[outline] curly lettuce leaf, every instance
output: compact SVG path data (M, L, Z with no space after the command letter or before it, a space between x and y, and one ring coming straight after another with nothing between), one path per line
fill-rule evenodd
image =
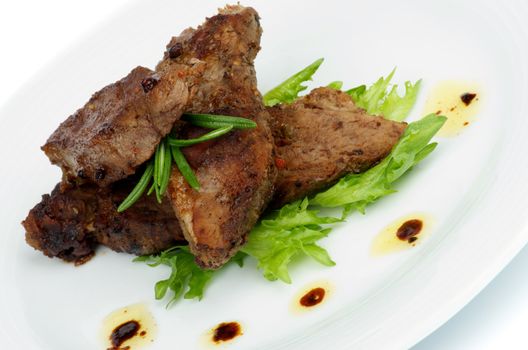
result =
M288 270L288 266L293 259L303 255L311 257L323 265L330 266L335 265L325 249L315 243L330 233L331 229L320 226L342 221L333 217L322 217L317 215L318 211L308 209L309 199L305 199L286 205L269 218L262 220L254 227L249 236L248 241L240 250L258 261L258 268L262 270L264 277L271 281L279 279L287 283L292 283Z
M155 297L158 301L164 298L169 290L172 292L172 296L166 307L168 307L182 296L186 299L191 299L195 298L201 300L204 294L204 290L212 278L220 270L202 270L195 262L195 258L190 252L188 246L176 246L162 252L157 255L146 255L135 258L133 262L143 262L152 267L156 267L160 265L165 265L171 267L171 273L167 279L158 281L155 285ZM230 260L242 267L245 254L239 253Z
M343 85L343 81L334 81L330 83L326 86L329 88L337 90L341 90L341 89Z
M279 85L268 92L263 97L264 106L273 106L280 103L291 103L297 98L299 93L307 88L302 83L309 81L322 63L324 59L320 58L302 70L287 79Z
M369 114L382 116L389 120L402 121L407 117L415 102L421 85L421 79L413 84L409 81L405 82L405 93L402 97L397 92L398 85L393 85L391 89L388 89L395 72L395 68L386 78L382 77L371 86L367 88L364 84L346 91L358 106L366 110Z
M395 181L434 150L436 143L428 143L446 121L445 117L431 114L418 121L409 124L401 138L387 157L379 164L361 174L350 174L340 179L338 183L327 190L316 195L310 200L310 204L326 207L334 207L345 206L345 214L355 209L363 213L367 205L384 196L395 192L392 186Z

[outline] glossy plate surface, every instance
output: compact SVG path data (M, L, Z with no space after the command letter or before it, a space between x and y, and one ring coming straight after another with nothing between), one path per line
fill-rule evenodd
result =
M422 91L410 120L421 117L428 93L442 81L450 80L476 83L480 90L480 110L475 120L456 137L438 138L439 148L397 185L398 192L369 207L365 216L354 214L322 243L338 264L330 269L309 261L294 266L291 285L267 282L248 259L245 269L231 266L212 282L202 301L181 301L166 311L164 302L153 301L153 284L168 272L131 263L131 256L100 249L94 259L80 268L46 258L25 245L21 221L43 193L48 193L60 178L59 168L51 166L39 147L62 120L85 103L91 93L123 76L135 65L154 66L170 37L214 14L221 1L185 2L164 0L155 2L134 2L48 66L0 110L2 175L0 186L3 201L0 219L4 226L0 238L0 349L104 349L99 333L104 318L118 308L140 302L146 303L159 329L150 349L204 349L213 347L206 334L220 322L239 321L244 334L221 347L236 349L319 349L331 343L334 349L394 349L410 347L451 317L477 293L515 256L528 240L528 156L528 105L528 5L522 0L499 3L495 1L387 1L353 2L288 1L244 2L260 11L264 33L257 66L260 87L263 92L321 56L326 59L311 86L325 85L334 80L344 80L346 88L373 81L397 67L396 81L423 79ZM414 247L392 254L372 257L371 246L376 235L392 221L416 213L426 214L429 233ZM319 284L330 288L324 303L310 311L298 312L292 306L301 292Z

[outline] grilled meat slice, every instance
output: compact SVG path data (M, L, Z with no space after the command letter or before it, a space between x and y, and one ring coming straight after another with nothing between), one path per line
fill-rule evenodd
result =
M134 173L137 168L151 157L162 137L169 133L175 121L187 110L196 110L195 106L216 106L216 96L222 97L225 92L235 92L222 85L229 74L237 74L254 56L258 50L258 40L260 29L256 12L252 9L239 6L228 6L197 29L187 29L178 37L173 37L162 60L154 72L142 67L137 67L126 77L94 94L88 103L59 126L42 148L53 163L62 167L65 180L72 182L92 182L104 187Z
M42 148L52 162L62 168L65 180L87 180L104 186L133 174L138 167L151 157L158 143L171 129L175 121L179 119L188 99L188 92L185 83L177 76L169 74L161 76L144 67L137 67L124 78L94 94L87 104L66 120L50 137Z
M228 261L245 241L248 234L266 207L271 197L276 171L272 162L272 142L263 121L256 130L234 132L218 140L186 148L182 151L194 170L201 186L199 190L191 189L186 181L176 168L172 172L169 187L169 194L176 214L180 222L184 234L199 265L205 268L216 268Z
M402 133L406 123L396 123L366 115L364 111L355 107L347 95L334 90L318 89L291 105L282 105L268 109L274 118L271 124L278 152L279 175L276 183L275 204L279 205L308 195L335 182L339 177L350 171L362 171L386 155ZM24 223L28 243L49 256L57 256L69 261L81 261L92 254L95 246L100 243L117 250L137 254L157 253L184 240L177 218L167 200L160 205L152 198L144 197L122 214L117 213L116 208L129 192L137 179L126 179L104 189L90 184L61 191L57 188L32 210ZM209 258L208 262L222 260L230 250L223 248L216 250L210 247L222 247L245 237L242 231L248 231L259 213L254 202L266 202L269 188L257 193L262 196L251 197L264 175L273 178L272 169L266 168L268 151L260 153L256 148L264 142L252 142L247 131L239 131L230 136L189 147L183 150L192 167L200 170L205 162L208 172L199 173L202 188L199 193L191 189L175 169L172 179L173 204L180 207L179 216L187 221L183 226L195 234L191 242L197 242L198 256ZM197 137L205 130L179 122L183 139ZM249 115L253 111L237 109ZM264 157L255 163L254 156ZM256 133L262 137L267 133ZM271 186L266 180L264 186Z
M175 71L180 75L185 77L189 90L189 102L185 112L216 111L221 112L222 108L230 107L235 108L248 108L247 106L262 106L261 97L256 85L255 71L253 66L253 62L260 48L260 38L262 31L257 13L253 8L228 5L196 29L190 28L182 32L180 36L172 38L168 44L164 59L157 64L156 71L161 75Z
M269 108L279 167L279 176L275 185L275 192L272 205L276 207L314 193L332 185L341 177L349 172L358 173L363 172L377 163L387 155L403 133L407 124L387 120L381 117L368 115L365 111L355 106L351 98L343 92L328 88L319 88L289 105L281 105Z
M118 252L126 252L138 255L156 253L184 241L179 224L168 201L160 204L152 197L143 197L124 213L117 213L117 206L128 194L138 179L125 179L104 189L92 184L87 184L80 187L71 187L61 191L59 183L50 195L44 195L41 202L34 207L23 222L26 232L26 242L49 257L56 257L77 263L83 263L91 257L97 244L103 244Z
M253 61L259 49L261 30L257 14L253 9L236 6L228 6L198 29L202 34L196 36L191 29L186 34L191 40L173 39L168 46L168 53L157 69L162 71L187 60L186 54L196 58L194 69L203 71L202 78L191 83L191 103L187 111L193 113L223 114L254 119L259 127L251 130L239 130L213 141L185 148L184 153L189 163L194 170L201 185L199 191L191 189L178 170L173 171L168 190L176 214L181 224L183 232L199 265L205 268L217 268L226 262L241 246L271 197L276 171L273 161L273 144L270 131L266 120L269 116L263 106L261 96L257 89L256 78ZM181 133L184 138L205 131L185 126ZM182 50L181 56L171 55L175 47Z
M243 241L270 198L275 172L271 155L273 147L270 131L265 120L268 115L262 105L261 97L257 89L253 61L258 51L261 32L257 13L252 9L239 6L227 6L197 29L188 29L169 43L166 54L154 73L144 68L137 68L129 76L97 93L86 106L60 126L43 148L54 163L61 165L67 180L84 178L103 187L134 172L137 167L151 156L157 143L169 130L183 111L238 115L252 118L258 122L259 129L234 132L204 151L204 155L191 156L189 160L198 170L199 177L209 192L189 195L188 188L178 189L179 173L175 173L171 193L176 214L184 218L182 225L193 251L204 266L215 267L226 261ZM87 234L85 222L67 212L61 217L60 209L55 210L56 202L76 201L78 194L71 196L67 186L62 186L63 193L56 191L32 211L25 223L29 243L53 255L59 255L66 259L75 259L74 249L84 256L101 236ZM206 221L201 213L196 216L186 208L202 208L205 204L217 215ZM74 247L63 248L61 242L47 246L47 240L73 242ZM135 126L145 124L157 131L144 137L141 133L145 128ZM100 197L113 196L111 192L97 192ZM83 186L81 191L92 192L97 189ZM180 208L177 203L185 203L185 208ZM197 152L195 147L185 152Z

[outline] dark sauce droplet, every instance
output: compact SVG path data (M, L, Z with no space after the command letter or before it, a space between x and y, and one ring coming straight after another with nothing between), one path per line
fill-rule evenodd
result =
M132 320L124 323L116 327L112 332L110 336L111 343L113 347L112 349L119 349L122 344L129 339L137 335L139 330L141 326L140 326L139 322L135 321L136 320Z
M318 287L313 289L308 292L301 298L299 302L302 306L309 307L315 306L323 301L325 294L325 289L323 288Z
M423 221L416 219L412 219L403 223L398 229L396 233L397 237L401 240L411 243L415 242L418 238L416 237L421 231L423 227Z
M236 322L229 322L227 323L222 323L217 326L214 331L213 337L213 341L216 342L228 341L242 334L240 325Z
M474 93L465 93L460 96L461 101L467 106L471 103L476 96L476 94Z

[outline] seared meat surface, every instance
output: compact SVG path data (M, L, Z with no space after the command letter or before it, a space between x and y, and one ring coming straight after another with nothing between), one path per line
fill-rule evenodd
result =
M276 207L314 193L332 185L341 177L349 172L358 173L363 172L383 159L397 142L405 129L406 123L393 122L377 116L370 116L362 109L355 106L350 96L340 91L328 88L319 88L289 105L280 105L268 109L271 115L272 128L280 167L273 202Z
M271 196L276 173L273 161L273 145L271 133L267 123L268 115L262 103L262 97L258 91L253 61L260 47L261 30L256 12L252 9L233 6L222 10L219 15L212 17L199 30L202 35L195 35L190 29L186 34L193 38L188 43L176 37L168 45L168 53L157 69L162 71L187 60L187 45L192 44L208 50L190 52L197 59L193 69L203 70L202 80L195 81L191 88L191 103L187 111L193 113L210 113L244 117L257 121L257 129L235 131L219 139L185 148L184 153L202 186L198 191L191 188L177 169L173 171L168 189L171 201L184 233L198 264L205 268L216 268L228 261L245 241L248 234L267 205ZM180 134L183 137L192 137L204 131L194 127L184 127ZM170 52L175 46L182 49L182 56L171 58ZM236 48L228 51L223 47Z
M245 240L248 233L270 200L276 173L272 157L273 147L272 136L266 121L268 116L257 88L253 61L259 49L261 30L257 13L252 9L239 6L228 6L196 29L187 29L178 37L172 38L163 59L153 72L139 67L125 78L95 94L89 103L59 127L43 148L54 163L61 165L67 180L75 179L78 185L83 178L104 187L136 171L139 165L150 158L162 137L168 133L183 111L233 115L250 118L258 122L258 128L251 130L239 130L213 142L186 148L185 153L202 186L199 191L190 189L177 170L173 172L169 189L170 199L182 229L198 262L204 267L215 268L225 263ZM93 191L98 191L96 196L105 200L115 195L112 188L104 190L85 185L80 187L57 189L31 212L25 223L29 243L44 252L71 260L78 255L87 255L98 241L121 250L137 253L151 252L151 241L146 241L145 249L136 246L137 238L129 237L132 243L116 242L113 235L88 234L90 226L76 216L71 219L69 210L57 209L70 201L77 203L79 191L83 191L93 200ZM106 211L102 214L105 219L114 208L98 205L97 210ZM203 132L191 127L184 127L182 133ZM142 218L135 212L133 220Z
M42 148L53 163L61 166L65 180L86 180L104 186L133 174L138 167L151 157L158 143L172 128L175 121L179 119L188 100L188 93L185 83L177 76L168 74L161 76L146 68L136 67L129 75L117 82L106 87L94 94L87 104L66 120L50 137Z
M44 195L41 202L32 209L23 223L26 230L26 242L49 257L58 257L67 261L82 263L91 257L97 244L103 244L118 252L126 252L138 255L156 253L184 241L179 224L168 201L159 205L153 196L143 196L133 207L122 213L117 213L117 207L128 194L137 182L135 178L120 181L107 188L100 188L96 185L88 184L78 187L74 187L61 191L59 183L50 195Z
M219 105L217 97L221 99L225 93L234 93L232 85L224 86L232 77L244 72L249 62L250 66L259 47L260 29L256 12L252 9L239 6L228 6L196 29L186 29L180 36L172 38L164 57L154 72L142 67L137 67L126 77L94 94L88 103L59 126L42 148L53 163L62 167L65 180L72 182L91 182L104 186L133 174L137 168L151 157L159 141L168 134L183 112L205 107L208 111Z
M406 125L366 115L364 111L355 107L348 96L338 91L320 88L290 105L282 105L268 109L273 117L271 125L281 166L275 184L275 206L300 198L330 185L347 172L362 171L373 165L388 153L400 136ZM120 181L107 188L87 184L80 187L67 189L62 192L57 188L32 210L24 223L28 244L50 256L57 256L69 261L81 261L92 254L96 244L104 244L115 250L138 254L156 253L184 240L180 225L168 200L159 205L152 197L144 197L122 214L117 213L116 208L129 192L137 180L133 178ZM182 198L180 205L187 204L191 209L180 210L181 217L195 219L188 224L195 233L197 227L204 227L215 234L196 235L195 242L213 247L245 236L236 234L242 227L240 223L253 221L258 212L243 212L256 206L243 205L251 200L252 182L248 193L239 185L246 181L247 163L253 168L253 160L244 158L250 153L236 145L250 135L247 131L239 131L234 138L219 139L185 148L184 152L193 168L198 169L205 163L212 163L206 172L200 173L201 191L197 192L189 188L175 169L172 180L173 203ZM205 131L200 128L184 125L179 132L182 138L196 137ZM200 255L216 257L216 251L210 249ZM221 185L223 197L214 187ZM267 199L257 197L256 202ZM265 162L256 162L264 167ZM250 221L244 215L252 216Z
M63 169L64 181L32 209L24 222L27 243L48 256L81 263L92 257L96 244L103 244L115 250L139 255L156 253L186 240L200 267L213 269L221 266L236 253L270 201L276 206L304 197L331 185L348 172L363 172L384 158L401 136L406 125L370 115L356 107L349 96L336 90L321 87L291 104L265 108L258 90L253 62L260 48L261 30L258 15L253 9L239 6L228 6L196 29L188 29L170 41L163 59L154 71L140 67L133 70L128 76L96 93L87 104L64 122L53 134L43 148L51 161ZM152 155L161 139L176 126L179 138L194 138L208 131L178 120L183 112L220 114L250 118L258 124L257 129L235 130L220 138L181 149L201 184L199 191L192 189L177 169L173 167L167 195L162 204L157 203L154 196L144 196L123 213L117 213L117 207L133 188L139 177L134 174Z

